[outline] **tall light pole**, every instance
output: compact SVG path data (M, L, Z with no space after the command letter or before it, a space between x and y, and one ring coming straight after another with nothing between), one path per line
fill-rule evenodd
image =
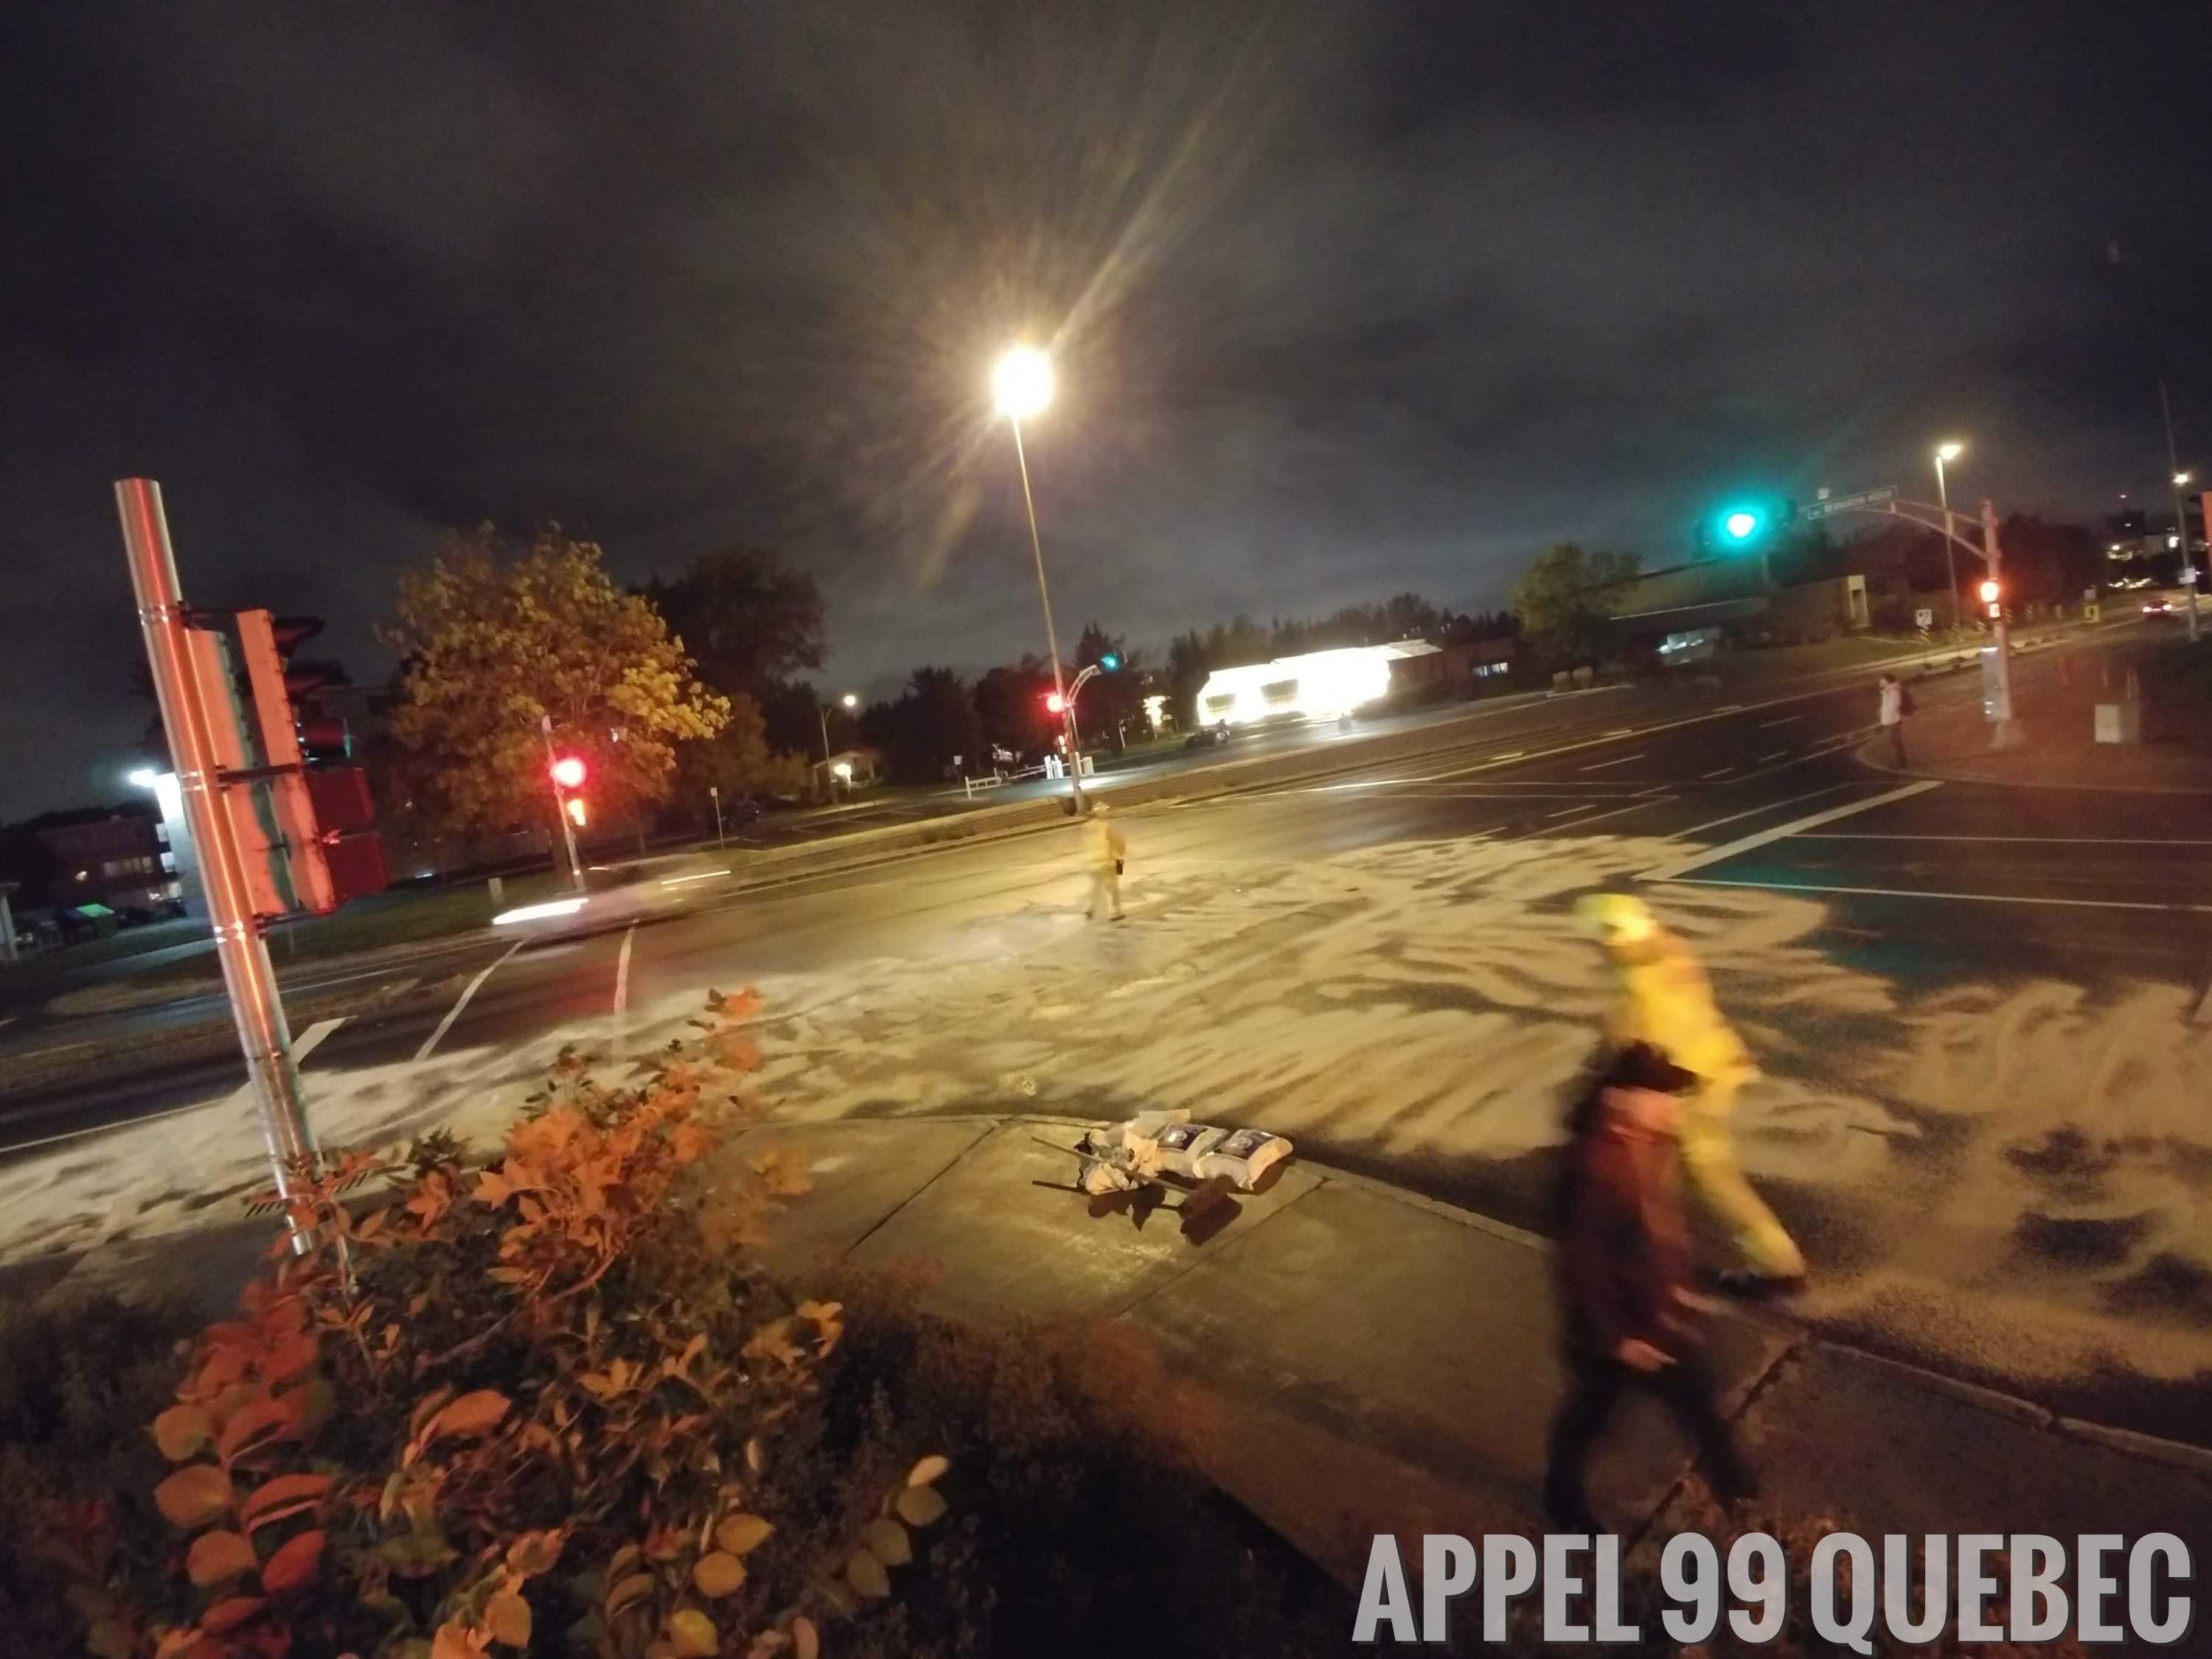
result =
M824 773L825 790L833 802L836 798L836 781L833 768L833 758L826 722L827 705L817 703L817 716L820 722L824 754ZM857 695L848 692L838 700L842 708L849 712L858 706Z
M2169 459L2176 531L2182 555L2184 580L2187 593L2186 610L2188 637L2194 641L2198 636L2197 590L2199 580L2185 519L2181 489L2191 481L2191 475L2179 466L2166 386L2161 375L2159 385ZM2212 542L2212 524L2208 524L2208 540Z
M1947 464L1959 457L1964 447L1957 441L1947 441L1938 446L1934 453L1935 468L1939 487L1939 499L1943 516L1945 537L1944 546L1949 588L1950 628L1955 636L1960 623L1955 563L1953 516L1948 502Z
M1049 403L1054 388L1051 362L1044 353L1021 344L1003 351L994 369L993 389L997 411L1006 418L1012 431L1030 529L1053 673L1054 693L1061 709L1069 759L1072 799L1079 814L1086 807L1081 781L1081 757L1074 735L1072 702L1066 693L1050 605L1037 522L1020 427L1023 420L1041 412Z

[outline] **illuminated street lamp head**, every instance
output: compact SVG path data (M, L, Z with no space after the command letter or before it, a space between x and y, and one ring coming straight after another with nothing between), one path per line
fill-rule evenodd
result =
M1936 457L1942 462L1947 463L1955 460L1963 452L1963 445L1957 441L1948 441L1939 445L1936 452Z
M840 700L842 707L849 710L857 708L859 699L855 694L848 693L843 695Z
M999 413L1018 422L1036 416L1049 404L1054 391L1054 374L1049 357L1031 347L1018 345L1008 349L999 357L993 374L994 398Z
M157 786L157 775L152 769L141 767L134 769L127 774L126 781L133 787L150 789Z
M2185 486L2192 481L2193 474L2190 471L2184 471L2174 473L2173 483L2178 486Z

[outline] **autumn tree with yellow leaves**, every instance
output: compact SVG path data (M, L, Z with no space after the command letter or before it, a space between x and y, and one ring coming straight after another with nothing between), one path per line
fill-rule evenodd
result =
M427 568L402 574L397 619L382 635L403 656L400 695L392 714L392 736L404 754L416 810L443 832L464 836L544 818L551 812L543 722L550 715L556 747L583 757L591 772L585 793L596 822L639 811L667 797L682 745L712 740L729 720L729 702L696 681L693 660L647 598L622 590L604 570L602 549L548 527L519 548L488 525L445 538Z

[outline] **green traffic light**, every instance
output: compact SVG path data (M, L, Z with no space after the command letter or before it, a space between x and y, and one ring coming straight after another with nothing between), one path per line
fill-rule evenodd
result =
M1747 540L1754 535L1759 527L1760 522L1759 515L1749 510L1739 509L1727 513L1722 523L1726 533L1733 539L1740 541Z
M1121 659L1118 653L1108 653L1102 655L1099 660L1100 667L1108 672L1116 671L1121 667Z

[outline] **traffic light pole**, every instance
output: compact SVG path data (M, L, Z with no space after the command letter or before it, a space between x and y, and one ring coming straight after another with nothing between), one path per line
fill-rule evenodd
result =
M541 715L541 727L545 741L549 778L553 790L557 820L561 827L573 884L578 892L585 891L586 884L574 833L574 827L560 779L556 770L558 760L554 743L552 724L550 714Z
M233 708L210 707L210 688L195 667L195 641L185 617L159 483L149 478L118 480L114 490L144 643L181 793L184 813L198 852L213 935L278 1194L288 1204L296 1191L299 1171L313 1168L319 1159L279 991L252 899L240 838L223 799L215 721L235 719ZM310 1237L295 1221L291 1226L294 1249L304 1253Z

